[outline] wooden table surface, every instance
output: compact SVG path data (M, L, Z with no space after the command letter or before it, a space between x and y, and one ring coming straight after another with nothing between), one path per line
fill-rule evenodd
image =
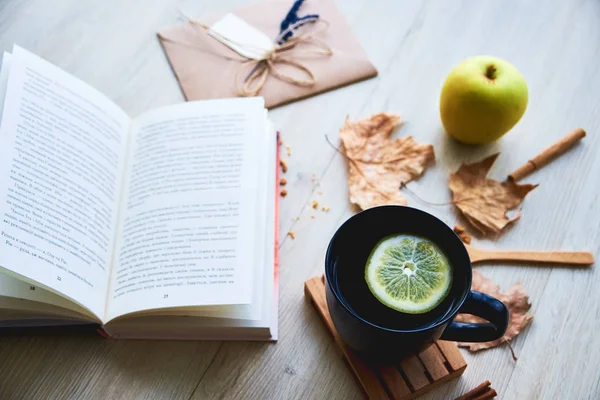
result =
M280 338L278 344L234 342L108 341L94 337L28 338L0 339L0 399L95 398L204 399L246 398L259 399L360 399L362 395L318 317L303 298L303 281L322 272L325 249L334 230L356 210L348 203L345 161L325 142L325 135L338 142L338 130L347 115L354 120L381 111L399 112L406 122L400 133L435 146L436 164L408 187L434 203L449 201L448 174L460 165L498 151L502 152L490 175L500 179L548 145L578 126L589 132L581 144L525 181L541 184L524 202L522 219L502 235L474 240L477 246L496 249L589 250L597 257L600 246L600 156L600 2L592 0L508 1L457 1L337 0L338 5L379 72L377 78L282 107L270 113L292 153L288 158L288 195L281 203ZM151 108L180 102L184 99L154 32L161 27L178 22L177 7L198 16L230 10L248 1L94 0L7 0L0 2L0 50L11 50L13 42L31 50L100 90L134 116ZM551 268L534 265L487 265L476 268L505 288L520 279L530 294L535 317L531 326L512 342L520 360L514 362L506 346L464 356L470 364L462 378L442 386L424 399L451 399L489 378L503 399L598 399L600 395L600 267L585 269ZM443 134L438 114L439 89L447 72L464 57L478 54L490 54L509 60L523 73L529 85L530 101L524 117L510 133L493 145L475 148L459 146ZM407 194L409 204L435 214L452 226L461 219L453 207L424 205ZM313 198L331 209L327 213L310 208ZM290 230L295 231L295 241L285 235ZM312 177L321 183L316 189Z

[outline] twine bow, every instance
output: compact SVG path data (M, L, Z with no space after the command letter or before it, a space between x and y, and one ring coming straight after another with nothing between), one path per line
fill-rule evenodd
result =
M235 84L238 95L246 97L255 96L261 91L270 73L278 79L302 87L311 87L317 82L317 78L309 67L295 58L299 56L319 55L326 56L331 56L334 51L322 40L316 36L325 31L329 25L325 20L314 18L296 22L280 33L271 49L258 59L249 59L241 64L235 75ZM306 75L309 79L299 79L278 68L276 64L284 64L290 66ZM313 30L289 37L290 32L307 23L322 24ZM254 51L254 46L233 41L229 38L219 35L223 39L236 45ZM252 67L250 74L246 77L241 86L239 77L240 71ZM190 17L189 22L206 29L211 29L207 25ZM318 49L296 49L300 44L312 44ZM283 40L288 37L287 41Z

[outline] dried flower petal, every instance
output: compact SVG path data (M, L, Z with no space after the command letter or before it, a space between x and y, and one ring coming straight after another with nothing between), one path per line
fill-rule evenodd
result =
M280 160L280 164L282 172L285 173L288 171L288 166L286 161L282 158Z
M472 236L466 233L461 233L457 235L459 236L459 238L466 244L470 244L472 240Z
M460 225L455 225L453 229L453 230L456 234L460 234L465 232L465 227L464 227Z

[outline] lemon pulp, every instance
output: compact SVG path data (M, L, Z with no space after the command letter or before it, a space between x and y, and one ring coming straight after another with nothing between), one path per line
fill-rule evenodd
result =
M443 252L432 242L420 237L404 234L400 234L386 237L378 243L372 251L367 262L365 270L365 278L371 292L382 304L401 312L413 314L420 314L430 311L442 302L449 292L452 279L452 268Z

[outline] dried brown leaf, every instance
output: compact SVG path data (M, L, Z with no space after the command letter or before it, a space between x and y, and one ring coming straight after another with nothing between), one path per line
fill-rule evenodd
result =
M406 205L407 201L401 194L399 188L404 184L421 175L427 166L434 158L433 145L417 143L411 136L392 140L390 138L395 128L399 125L400 116L389 113L379 113L367 118L354 122L347 119L340 132L342 143L342 149L349 161L349 173L348 178L350 201L363 209L381 205L392 204Z
M453 195L453 202L459 209L470 223L483 234L491 232L498 233L506 226L520 217L520 211L512 217L507 217L506 212L518 206L529 192L535 189L538 185L526 184L518 184L510 180L501 182L487 178L487 175L499 154L494 154L481 161L471 164L462 164L456 172L450 175L449 187Z
M502 292L497 284L477 271L474 270L471 290L485 293L496 298L504 303L510 311L510 321L505 335L501 338L491 342L475 343L467 343L459 342L458 345L474 352L485 349L494 347L511 340L524 328L530 323L535 315L527 313L531 307L528 296L524 288L520 282L511 285L506 292ZM486 321L470 314L459 314L455 319L456 321L473 323L482 322Z

